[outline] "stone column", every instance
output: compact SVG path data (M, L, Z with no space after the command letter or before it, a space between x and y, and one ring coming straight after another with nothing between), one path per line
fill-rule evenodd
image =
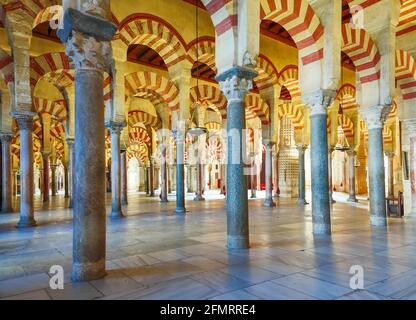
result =
M185 179L184 168L184 155L185 135L184 131L179 130L175 133L176 137L176 214L182 215L186 213L185 202L185 190L184 183Z
M250 69L235 67L217 76L222 91L226 97L228 102L227 111L227 134L228 138L227 149L228 156L227 169L227 201L226 205L227 217L227 246L231 249L243 249L249 247L249 228L248 209L247 182L244 170L245 166L243 162L243 139L245 139L245 134L244 130L246 126L245 119L245 106L244 101L246 94L252 87L252 80L257 74Z
M410 175L409 176L411 192L411 211L407 217L416 217L416 121L411 122L405 122L409 135L410 142L409 149L409 171Z
M64 198L70 198L69 183L69 173L68 164L67 162L64 166L64 192L65 190Z
M149 169L146 164L143 169L144 169L145 186L145 191L146 195L149 195Z
M304 99L310 109L311 151L311 165L312 199L312 211L313 233L317 235L331 235L330 205L329 201L328 152L327 121L327 108L332 102L337 92L326 90L321 90L305 97Z
M194 201L204 201L205 199L202 194L203 192L203 165L199 163L196 166L196 184L197 186L196 195L194 199Z
M279 159L278 152L277 152L273 155L275 166L274 164L275 177L274 182L275 180L275 192L274 197L280 197L279 184Z
M330 204L336 203L336 202L333 198L333 190L332 171L332 166L334 147L332 146L328 146L328 176L329 194L329 200Z
M50 170L49 153L43 152L42 151L43 169L43 201L44 203L49 202L49 189L50 175L49 177Z
M69 187L70 195L69 208L73 208L74 190L74 139L68 138L67 140L69 156L69 168L68 172L69 178Z
M169 202L167 197L168 195L168 186L167 175L168 177L167 168L167 150L166 146L162 146L161 155L161 189L160 202L163 203Z
M67 9L64 15L64 28L58 30L58 35L66 47L66 55L73 60L75 68L75 159L74 182L75 190L74 194L73 251L72 281L87 281L102 278L105 274L106 248L106 222L105 187L106 183L105 168L105 134L103 85L104 71L110 73L110 66L113 65L111 43L112 38L116 30L116 26L104 19L108 17L94 17L97 7L92 6L88 11L92 11L94 15L86 14L77 10ZM109 1L101 4L100 11L110 12ZM88 30L88 35L77 30Z
M386 156L388 157L389 164L388 162L388 199L394 200L393 199L395 198L394 189L394 161L395 153L393 152L386 152Z
M168 181L167 179L168 190L168 194L172 193L172 182L171 169L172 171L171 166L167 166L167 173Z
M369 185L370 213L371 225L379 227L386 227L387 225L385 197L385 172L384 163L383 140L383 128L384 122L390 110L390 106L377 106L360 109L361 115L366 123L368 128L368 169Z
M255 153L251 153L251 156L254 161L251 170L250 180L251 184L251 198L253 199L257 198L256 194L257 188L257 165L255 161L256 155Z
M347 152L348 156L349 168L349 196L348 201L351 202L358 202L356 195L355 185L356 181L355 174L355 159L357 152L353 149L349 149Z
M19 127L20 135L20 219L17 225L18 228L32 227L37 225L34 216L34 169L33 165L34 161L33 152L33 116L31 115L15 115Z
M149 195L150 197L154 197L155 196L154 189L154 165L153 161L155 161L151 158L150 157L149 164Z
M111 134L111 180L112 202L112 210L110 216L112 219L116 218L120 218L124 217L122 210L121 203L121 179L120 146L120 136L121 132L125 126L125 123L119 123L110 121L107 125Z
M298 204L303 206L308 204L306 200L306 190L305 169L305 152L308 146L303 144L299 144L296 146L299 154L298 167Z
M12 176L11 153L11 147L12 135L4 134L0 136L2 147L2 204L1 213L9 213L13 211L12 206Z
M18 174L17 170L13 170L12 178L13 180L13 195L16 197L18 193L18 180L17 178Z
M264 144L266 149L266 160L265 167L266 197L263 205L266 207L275 207L276 205L273 200L272 178L272 150L273 146L275 143L269 140L264 140Z
M121 150L121 204L124 205L128 205L128 193L127 168L127 151L125 150Z
M51 165L50 164L52 176L51 179L52 184L51 188L52 192L52 196L56 196L57 194L57 167L59 167L55 164Z

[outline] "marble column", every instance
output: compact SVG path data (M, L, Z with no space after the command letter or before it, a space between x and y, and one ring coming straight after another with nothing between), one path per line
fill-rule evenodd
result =
M204 201L205 199L203 196L203 165L199 163L196 166L196 184L197 186L196 191L196 195L194 199L194 201Z
M306 104L310 109L311 153L311 173L312 195L312 212L313 234L318 235L331 235L330 203L329 201L328 152L327 121L327 108L332 102L337 92L326 90L321 90L304 97Z
M73 208L74 190L74 164L74 139L68 138L67 140L69 156L69 168L68 172L69 176L69 187L70 195L69 208Z
M334 151L334 147L332 146L328 146L328 176L329 194L329 200L330 204L336 203L336 202L333 198L333 188L332 169L333 155Z
M369 187L370 209L370 220L372 226L381 227L386 227L387 225L385 197L385 172L384 163L383 140L383 128L384 122L391 108L388 104L387 106L378 106L363 108L359 111L367 125L368 131L368 167Z
M175 133L176 139L176 214L181 215L186 214L185 201L185 188L184 184L185 180L184 167L184 155L185 135L184 131L179 130Z
M306 190L305 169L305 152L307 148L307 145L301 144L296 145L298 152L298 184L298 204L302 206L308 204L306 200Z
M37 225L34 216L34 173L33 138L33 115L15 115L19 127L20 135L20 219L17 225L18 228L32 227Z
M120 141L120 136L121 132L125 126L125 123L111 122L106 125L110 129L111 139L111 180L112 202L112 208L110 216L112 219L124 217L122 210L121 203L121 176Z
M168 202L168 186L167 175L168 177L167 168L167 150L166 146L162 146L161 155L161 188L160 203L164 203Z
M125 150L121 150L121 156L120 154L121 160L121 204L124 205L128 205L128 189L127 170L127 151Z
M388 199L394 200L393 199L395 198L394 189L394 161L395 153L393 152L386 152L386 156L388 157Z
M67 162L64 166L64 198L70 198L69 183L69 171L68 164Z
M1 211L3 213L9 213L13 211L12 206L12 175L11 152L11 147L12 135L4 134L0 136L2 148L2 201L1 206L2 204Z
M266 156L265 171L266 193L266 197L263 206L268 207L275 207L276 205L273 200L273 192L272 181L273 177L272 172L272 149L275 143L269 140L264 140L264 144L266 149Z
M251 170L250 180L251 188L251 199L256 199L257 197L256 193L257 189L257 166L255 160L256 155L257 154L253 153L251 155L254 160L253 163Z
M56 196L57 194L57 167L59 167L55 164L51 165L50 164L51 170L51 186L52 196Z
M104 71L111 73L111 67L114 63L112 57L111 41L116 31L116 26L102 18L98 18L73 9L68 9L64 15L64 28L58 30L58 35L65 44L67 56L74 62L75 72L75 152L73 232L73 258L72 281L89 281L105 276L106 248L106 207L105 203L106 187L104 100L103 91ZM109 2L107 2L101 5L108 7L99 9L109 12ZM89 30L89 34L84 34L76 30Z
M409 175L411 194L411 210L407 217L416 217L416 120L415 120L411 122L405 122L409 135L410 144L409 147L409 171L410 175Z
M50 180L50 166L49 153L45 152L42 152L43 168L43 201L44 203L49 202L50 192L49 188Z
M279 159L278 152L276 152L273 157L275 165L274 164L275 177L274 182L275 180L275 189L274 187L275 192L274 197L280 197L279 184Z
M18 172L17 170L13 170L12 176L13 182L13 195L16 197L18 193L18 181L17 176L18 178Z
M149 169L147 165L145 165L143 169L144 169L145 186L145 191L146 195L149 195Z
M244 249L249 247L249 226L248 211L247 180L245 174L245 166L243 160L243 150L245 135L244 130L246 126L245 117L245 104L244 102L246 94L252 87L252 80L257 74L251 69L235 67L217 76L222 91L226 97L228 102L227 111L227 136L228 140L227 145L227 191L226 195L227 199L226 203L227 219L227 245L229 249Z
M151 158L149 162L149 195L150 197L154 197L155 196L154 189L154 160Z
M347 201L352 202L358 202L356 195L355 185L356 181L355 174L356 176L355 169L355 159L357 152L353 149L349 149L347 152L348 157L349 169L349 197Z
M172 193L172 179L171 170L172 172L171 166L167 166L167 173L168 181L167 179L168 190L168 194Z

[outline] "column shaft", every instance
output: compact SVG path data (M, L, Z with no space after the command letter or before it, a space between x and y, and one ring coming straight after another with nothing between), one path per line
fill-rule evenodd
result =
M167 175L168 177L167 170L167 166L166 151L166 147L163 147L161 154L162 155L161 164L161 190L160 201L163 203L169 202L168 201L167 197L168 193L168 186Z
M11 158L11 147L12 135L1 135L2 151L2 207L1 209L2 213L9 213L13 211L12 206L12 181Z
M356 196L355 181L356 183L355 172L355 160L356 152L354 151L348 151L349 172L349 196L348 201L351 202L358 202Z
M64 167L64 189L65 193L64 197L66 198L70 198L69 184L69 170L68 165L67 163Z
M194 201L204 201L205 199L202 194L203 175L203 165L199 163L196 166L196 183L197 185L196 196L194 199Z
M272 172L272 151L273 143L269 141L268 140L265 144L266 150L266 162L265 167L266 197L263 205L266 207L272 207L276 206L276 205L273 200L273 196L272 179L273 179Z
M127 153L124 149L121 153L121 203L122 205L126 205L128 204L128 200L127 171Z
M298 204L300 205L304 205L308 204L306 201L306 191L305 170L305 154L306 146L304 145L298 145L297 148L299 153L298 166Z
M48 153L44 153L42 154L43 164L43 201L44 203L49 202L49 188L50 178L49 173L50 175L50 168L49 155Z
M150 197L154 197L154 168L153 159L150 159L149 170L149 189Z
M17 225L18 228L30 227L36 225L36 222L34 218L34 169L33 165L34 161L33 152L33 118L29 116L30 117L18 117L17 120L20 132L20 219Z
M121 205L121 179L120 146L120 135L124 124L117 124L111 123L107 126L110 128L111 136L111 180L112 202L112 210L110 216L112 218L119 218L123 217Z
M51 169L52 175L51 179L52 185L51 190L52 188L52 196L56 196L57 194L57 165L53 164L55 165L51 165Z
M185 191L184 182L185 178L184 173L184 133L177 132L176 137L176 214L186 214L185 201Z
M332 169L333 156L334 148L331 146L329 146L328 149L328 176L329 194L329 198L330 204L332 204L336 202L333 198L333 188Z

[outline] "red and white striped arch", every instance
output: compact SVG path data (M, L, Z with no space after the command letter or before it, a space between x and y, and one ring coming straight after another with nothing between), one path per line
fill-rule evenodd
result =
M33 9L38 10L39 10L35 18L34 19L32 28L34 28L38 25L47 21L52 21L57 20L62 18L63 12L63 7L59 4L63 2L61 1L55 0L57 1L46 1L48 3L46 7L43 5ZM33 0L29 2L35 3L39 3L40 1ZM51 5L53 2L57 4ZM40 8L43 7L43 9Z
M130 96L135 95L146 90L152 92L161 97L164 103L168 105L171 111L175 111L179 109L179 94L178 90L172 81L155 73L146 71L142 72L140 71L128 75L125 77L126 93Z
M259 94L251 93L246 96L245 102L246 106L246 111L248 115L246 118L249 120L255 117L258 117L263 125L268 125L270 122L269 111L270 113L269 107L265 101L261 98Z
M151 138L148 133L146 129L142 127L133 127L129 126L129 139L131 143L134 143L135 142L139 144L142 143L146 144L150 144L151 140Z
M5 81L6 85L14 81L14 62L12 56L5 52L4 50L0 49L0 74L2 78Z
M354 62L361 84L369 83L380 79L380 55L376 46L376 45L368 33L363 29L351 28L350 24L347 23L342 25L342 51L349 56L350 59Z
M139 110L133 110L135 111L130 111L128 114L128 122L129 126L133 127L141 123L146 126L150 126L156 128L158 127L159 123L158 117L143 111Z
M222 93L220 89L213 85L203 84L198 86L191 88L190 93L190 99L192 103L199 102L203 104L210 106L214 104L219 111L221 115L222 119L226 119L227 113L227 101L225 97Z
M336 98L339 101L343 111L349 111L353 110L357 108L356 95L356 87L351 84L344 84L338 90Z
M54 139L62 140L63 137L65 133L65 131L64 127L61 123L57 121L53 121L51 125L50 132L52 137L56 138Z
M33 97L32 101L36 111L40 116L43 113L47 113L51 115L56 119L60 121L64 121L66 120L68 116L67 111L65 107L65 101L63 100L50 100L42 98L37 97Z
M401 36L408 33L412 32L416 30L416 0L402 0L402 5L399 19L399 23L396 29L396 32L397 36Z
M220 123L216 122L207 122L206 124L205 122L205 127L206 127L208 131L216 132L217 133L221 132L222 128L222 125Z
M396 50L396 69L395 74L398 86L400 86L404 100L407 100L416 98L416 66L414 58L407 52L402 50Z
M54 75L59 73L63 70L69 72L71 65L69 61L64 52L55 52L53 53L49 53L35 57L30 58L30 82L33 89L42 77L48 74Z
M225 34L233 32L233 28L237 27L238 23L238 17L234 10L234 6L233 0L202 0L202 1L210 15L216 31L217 36L220 37Z
M289 65L282 69L278 81L278 83L281 87L285 86L291 95L292 101L300 98L301 96L301 90L299 84L299 80L298 67L294 65Z
M324 29L319 19L309 4L307 0L260 0L261 4L261 20L270 20L276 22L286 29L295 42L303 65L307 65L323 58L323 37Z
M147 46L157 52L161 57L168 68L187 58L186 51L186 44L178 32L167 22L158 17L147 14L134 14L121 21L118 33L118 38L122 40L127 46L134 44L139 44Z
M340 114L339 116L338 114L338 126L342 126L341 127L344 133L345 137L349 138L353 138L354 136L354 124L350 118L344 114Z
M258 72L258 76L254 80L257 86L260 91L268 88L272 87L278 83L279 74L276 68L269 58L261 54L257 57L257 62L256 71Z
M295 129L302 129L304 126L304 114L300 107L291 103L285 103L278 106L278 116L280 120L285 115L290 118Z
M202 37L196 42L192 42L187 46L189 47L188 52L188 58L191 63L195 63L197 60L202 63L203 63L209 67L215 72L217 72L215 57L215 39L211 37Z

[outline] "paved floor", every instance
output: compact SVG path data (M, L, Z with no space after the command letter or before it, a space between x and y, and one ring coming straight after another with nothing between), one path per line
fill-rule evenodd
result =
M39 227L27 230L18 230L13 227L18 219L17 214L0 215L0 298L13 299L416 299L416 220L390 219L388 230L370 229L365 201L357 204L334 203L332 215L333 236L329 238L314 238L311 234L311 218L310 205L300 209L293 200L279 199L277 208L262 208L262 200L250 201L250 224L251 250L229 251L225 250L226 223L223 200L219 200L217 196L208 196L211 200L197 203L188 201L189 214L185 217L178 217L173 214L175 202L160 206L157 198L149 199L136 193L129 197L129 206L125 208L128 217L119 221L108 221L107 240L107 262L108 276L100 280L83 283L71 283L69 279L71 267L72 243L71 211L64 208L64 200L58 196L46 209L38 201L36 214ZM64 290L50 290L49 285L49 267L56 264L64 266L66 282ZM350 288L350 267L360 265L364 271L364 290L354 290Z

